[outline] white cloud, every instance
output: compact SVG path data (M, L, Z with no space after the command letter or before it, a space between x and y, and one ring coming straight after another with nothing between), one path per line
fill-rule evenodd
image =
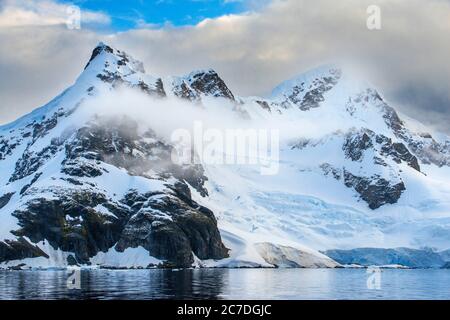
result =
M0 27L42 26L65 24L70 16L69 5L60 4L50 0L37 0L33 1L25 0L3 0L0 13ZM81 19L82 23L93 24L110 24L110 17L103 13L83 10L81 13Z

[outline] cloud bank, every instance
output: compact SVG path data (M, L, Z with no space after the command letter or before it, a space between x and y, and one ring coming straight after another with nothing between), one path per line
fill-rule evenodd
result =
M349 0L343 1L321 0L274 0L267 6L245 14L225 16L215 19L207 19L194 26L176 28L169 25L157 29L143 28L107 35L91 29L69 30L58 24L32 25L23 23L19 26L6 22L10 16L4 6L0 7L0 41L10 45L0 47L0 122L12 121L16 116L44 103L72 83L83 67L97 41L102 40L126 51L144 62L147 72L160 75L185 74L193 69L211 67L217 70L237 95L267 95L279 83L320 64L332 62L352 64L360 68L368 79L378 88L391 103L405 113L450 134L450 64L448 60L450 53L450 0ZM367 6L376 4L381 8L381 30L369 30L366 25L367 17ZM15 7L8 1L9 13Z
M40 26L67 24L68 17L71 13L70 6L57 3L50 0L39 0L35 1L23 0L2 0L0 7L0 27ZM88 24L92 23L99 24L106 24L110 23L110 18L105 14L100 12L84 11L81 16L82 22Z

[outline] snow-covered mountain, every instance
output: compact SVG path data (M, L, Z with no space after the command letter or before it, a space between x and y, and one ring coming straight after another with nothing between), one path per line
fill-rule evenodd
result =
M450 249L450 138L441 134L435 134L416 121L398 114L371 85L334 66L325 66L308 72L277 87L269 98L235 96L214 70L196 71L181 77L159 77L146 74L142 63L123 52L101 43L94 50L90 60L74 85L46 105L0 129L0 267L64 267L68 265L97 265L105 267L192 266L337 267L339 263L320 252L334 252L334 257L345 255L343 250L365 247L386 248L405 247L415 249L427 247L443 250ZM193 119L204 114L212 121L225 122L227 117L241 126L275 128L281 130L279 172L275 175L261 175L258 169L250 165L177 164L170 160L175 146L164 131L169 122L184 118ZM135 113L137 101L128 98L126 107L118 109L113 106L124 88L152 101L144 113ZM169 112L175 104L177 112Z

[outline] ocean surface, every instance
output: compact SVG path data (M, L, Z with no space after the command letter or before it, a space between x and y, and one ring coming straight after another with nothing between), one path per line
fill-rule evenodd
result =
M376 279L364 269L190 269L180 270L81 270L78 278L68 284L68 280L71 275L71 271L0 271L0 299L172 299L291 299L295 300L324 299L340 300L361 299L450 299L450 270L407 270L387 269L381 270Z

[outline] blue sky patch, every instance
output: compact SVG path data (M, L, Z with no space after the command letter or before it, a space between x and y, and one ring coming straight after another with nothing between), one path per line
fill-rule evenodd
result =
M175 26L194 25L206 18L213 18L228 14L234 14L241 13L247 10L246 0L154 0L150 1L140 0L74 0L70 1L64 0L60 0L61 3L78 5L82 10L101 11L111 17L111 28L116 31L122 31L144 26L152 26L157 27L169 23Z

